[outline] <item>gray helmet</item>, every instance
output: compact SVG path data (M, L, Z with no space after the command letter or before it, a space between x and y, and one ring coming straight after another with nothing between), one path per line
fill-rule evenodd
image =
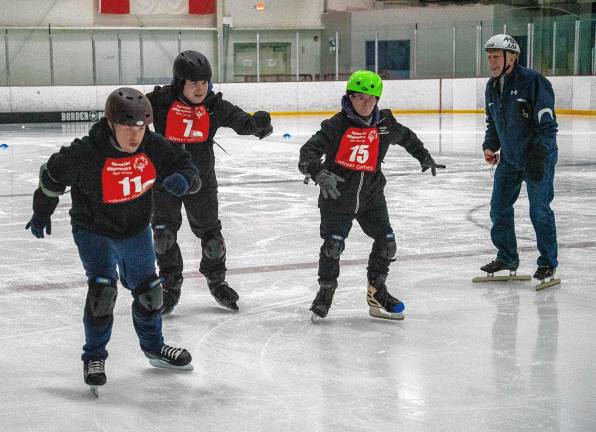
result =
M209 62L204 55L196 51L190 50L186 50L179 54L174 61L173 68L173 76L178 79L182 80L197 81L210 81L212 77L212 70Z
M498 34L493 36L485 43L484 48L485 50L492 49L501 49L515 53L519 55L521 51L517 42L513 37L505 34Z
M106 101L105 108L105 117L110 121L117 124L141 126L153 123L153 113L151 104L145 95L141 92L135 89L126 87L122 87L117 89L110 94Z

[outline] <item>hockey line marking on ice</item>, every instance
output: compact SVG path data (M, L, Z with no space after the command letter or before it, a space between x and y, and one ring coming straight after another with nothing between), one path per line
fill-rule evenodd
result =
M237 275L259 273L264 273L318 268L318 261L249 267L229 268L226 274L233 275ZM477 249L466 251L452 251L436 253L405 255L397 256L397 262L410 261L418 261L436 259L460 258L464 257L486 255L494 255L494 249ZM67 289L80 288L86 286L86 282L82 279L80 282L50 283L29 284L23 285L15 285L8 290L14 292L29 292L42 291L54 289ZM581 249L596 248L596 241L581 241L570 243L559 243L559 249ZM368 257L364 259L345 259L341 261L343 266L366 265L368 262ZM203 278L203 275L197 271L183 273L186 279ZM518 247L519 252L531 252L536 250L535 245L527 246Z

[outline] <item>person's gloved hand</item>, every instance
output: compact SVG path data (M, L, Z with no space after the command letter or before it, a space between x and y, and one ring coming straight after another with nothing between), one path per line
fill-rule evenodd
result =
M177 197L181 197L187 193L190 187L189 181L181 174L176 172L165 178L162 182L164 189Z
M433 158L432 158L429 153L420 163L423 172L427 171L430 168L433 176L436 176L436 170L437 168L441 169L445 169L447 167L444 165L440 164L436 164Z
M25 228L26 230L30 228L32 233L35 237L40 239L44 237L44 230L49 235L51 235L51 220L50 216L42 216L38 214L34 213L30 221L27 223Z
M314 179L321 189L321 193L324 199L337 199L341 195L337 187L337 183L345 183L345 180L341 177L325 169L323 169L316 174Z
M527 167L527 177L531 180L536 182L542 180L544 174L546 155L546 150L543 145L538 143L539 144L533 144L531 149L528 154Z
M163 255L167 251L175 244L176 240L176 236L175 232L170 229L167 225L163 224L158 224L153 227L154 241L154 247L157 255Z
M253 114L253 119L254 117L257 127L257 129L254 135L260 139L264 138L272 133L273 129L271 122L271 118L269 113L264 111L258 111Z

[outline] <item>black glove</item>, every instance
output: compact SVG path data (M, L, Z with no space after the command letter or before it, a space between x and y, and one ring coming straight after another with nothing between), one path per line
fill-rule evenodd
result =
M51 220L50 216L42 216L38 214L34 213L30 221L27 223L25 228L26 230L30 228L32 233L35 237L40 239L44 237L44 230L49 235L51 235Z
M437 168L444 169L447 167L446 166L441 164L436 164L433 158L432 158L429 153L425 158L420 161L420 164L423 172L427 171L430 168L433 176L436 176L436 170Z
M177 172L165 178L162 182L164 189L177 197L181 197L187 193L190 187L189 183L185 176Z
M337 187L337 183L345 183L345 180L339 176L325 169L323 169L317 173L315 177L315 181L319 186L324 199L330 198L335 200L341 195Z
M544 173L545 164L546 156L546 149L542 144L538 143L537 144L533 144L528 154L527 165L527 175L528 179L538 182L543 179Z
M167 225L162 224L158 224L153 227L154 239L154 247L157 255L163 255L167 251L175 244L176 240L176 236L175 232L170 229Z
M269 113L264 111L258 111L254 113L253 117L255 120L257 128L254 135L260 139L264 138L272 133L273 129L271 122L271 118Z

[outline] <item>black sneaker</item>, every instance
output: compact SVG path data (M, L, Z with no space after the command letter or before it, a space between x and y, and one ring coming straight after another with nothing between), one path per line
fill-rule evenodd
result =
M320 318L325 318L327 315L332 303L335 290L337 286L337 282L321 282L320 287L314 300L310 308L310 310Z
M369 314L374 317L389 319L401 320L404 319L403 311L405 310L405 304L392 296L387 290L385 283L385 277L380 277L375 280L369 282L367 292L367 302L369 306Z
M480 270L485 272L489 274L492 274L496 272L504 270L508 270L513 272L517 270L518 265L509 265L499 260L495 260L481 267Z
M84 379L85 383L91 386L100 386L106 384L107 378L105 372L105 360L89 360L84 362Z
M163 304L161 308L161 314L166 315L172 312L174 308L178 303L180 298L181 292L181 287L183 280L181 276L177 278L166 278L166 280L163 284Z
M239 300L239 296L234 289L231 288L225 280L208 280L208 285L210 292L217 302L217 303L226 308L233 311L238 311L237 301Z
M193 367L191 363L192 359L191 354L186 349L174 347L164 344L161 348L159 352L154 353L144 352L145 356L149 359L150 364L155 367L162 368L167 368L185 370L193 370Z
M548 278L552 278L554 276L556 269L550 266L539 266L533 276L534 278L542 281Z

